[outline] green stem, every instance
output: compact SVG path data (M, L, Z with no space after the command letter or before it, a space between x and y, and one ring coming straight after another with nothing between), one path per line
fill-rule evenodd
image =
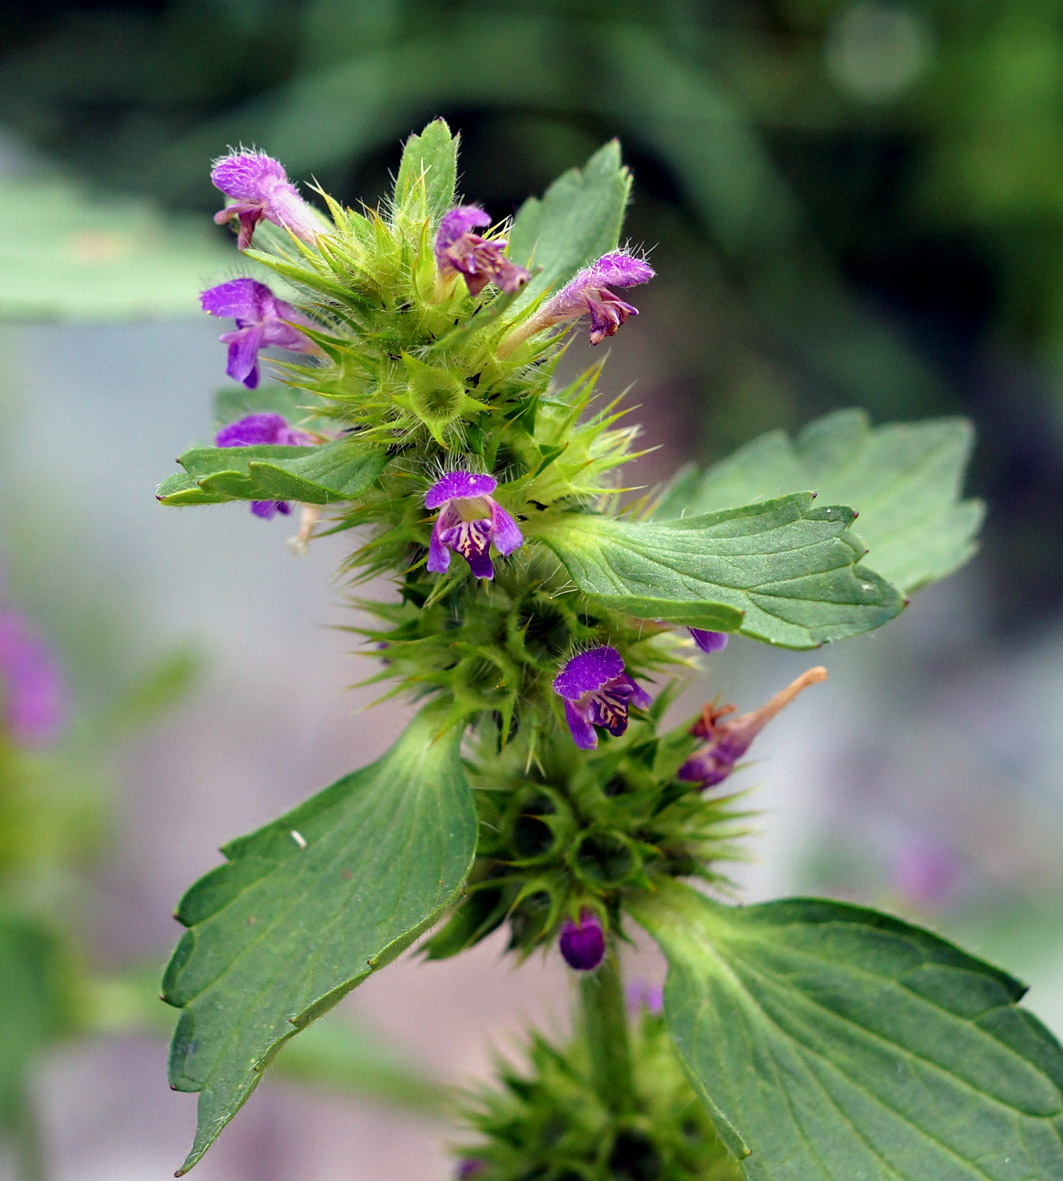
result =
M13 1142L16 1155L18 1181L46 1181L47 1175L45 1166L42 1140L36 1115L26 1098L22 1097L18 1102L12 1125Z
M597 970L581 974L580 987L584 1025L591 1058L591 1075L598 1095L610 1110L622 1112L632 1108L634 1100L632 1070L626 1004L618 958L614 950L610 950Z

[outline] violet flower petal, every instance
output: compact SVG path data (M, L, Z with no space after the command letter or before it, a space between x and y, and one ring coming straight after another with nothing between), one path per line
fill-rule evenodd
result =
M571 735L576 746L582 750L592 750L597 748L598 742L598 736L585 711L569 699L564 699L564 711Z
M485 228L491 225L492 220L490 215L479 206L457 206L444 215L440 223L434 247L437 264L442 268L446 266L444 251L465 234L476 228Z
M506 556L523 545L523 535L513 518L492 499L491 505L492 539L498 553Z
M440 508L447 500L473 498L490 495L497 488L497 481L489 475L460 471L455 471L446 474L432 486L425 498L425 508L430 509Z
M579 654L568 661L553 682L554 691L568 700L576 701L585 694L598 690L624 671L623 661L617 649L607 646L601 646Z
M688 628L690 635L699 649L707 654L722 650L728 644L728 634L724 633L693 628Z

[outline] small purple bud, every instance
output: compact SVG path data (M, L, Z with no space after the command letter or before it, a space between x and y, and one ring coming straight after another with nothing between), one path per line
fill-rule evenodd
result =
M434 250L440 276L444 278L459 274L464 276L469 294L476 297L489 282L494 282L500 290L507 293L518 290L529 279L529 272L513 263L504 256L507 239L485 239L473 231L477 228L484 228L491 224L490 214L475 206L457 206L442 217L437 235Z
M259 383L258 353L264 347L275 346L294 352L306 353L317 352L316 346L294 325L315 326L291 305L275 296L267 286L249 278L238 278L204 291L199 295L203 310L212 316L236 319L236 331L223 334L219 340L229 345L227 368L228 375L253 390Z
M455 471L447 474L434 484L425 497L425 508L440 510L432 529L427 567L431 573L445 573L449 567L451 550L465 559L476 578L493 579L494 571L489 552L492 542L500 555L507 555L523 545L523 537L513 518L497 504L492 495L498 484L492 476L464 471Z
M310 436L289 426L283 416L273 413L254 413L219 429L214 444L219 447L234 447L260 445L302 446L313 445L314 441ZM258 517L269 520L278 514L289 515L292 507L286 502L256 501L251 504L251 512Z
M46 745L57 738L66 721L68 706L66 689L61 669L51 650L27 618L15 609L0 607L0 722L17 744L28 746Z
M591 321L589 343L596 346L607 336L613 336L626 318L638 314L637 309L614 294L608 287L628 287L646 282L656 274L647 263L621 250L600 257L592 266L581 271L559 292L540 309L520 335L524 336L561 322L589 316Z
M577 924L568 918L562 923L559 940L560 951L567 964L576 971L588 971L598 967L604 957L605 949L605 935L600 919L592 912L584 909Z
M646 709L653 699L625 671L622 659L616 648L601 646L579 654L568 661L553 682L554 691L563 698L566 718L574 741L580 749L596 749L599 740L594 726L601 726L614 736L621 736L627 728L629 703Z
M722 650L728 644L728 634L724 633L692 628L688 628L690 635L699 649L707 654Z
M466 1181L466 1179L478 1176L485 1170L486 1164L481 1160L474 1158L466 1158L459 1163L456 1175L458 1181Z
M212 184L234 201L214 216L216 224L223 224L235 217L239 222L238 249L244 250L250 247L255 226L262 218L286 229L302 240L313 243L321 229L313 210L299 195L280 163L262 152L236 152L215 161L211 173Z
M691 733L709 741L680 767L677 776L679 780L696 784L702 789L714 786L726 779L762 729L805 688L826 679L828 673L821 666L807 671L758 710L732 718L735 706L728 706L718 709L710 704L705 706Z

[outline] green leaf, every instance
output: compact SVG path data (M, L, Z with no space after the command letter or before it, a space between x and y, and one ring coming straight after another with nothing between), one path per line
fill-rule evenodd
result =
M227 265L229 257L220 238L206 222L173 214L146 203L114 195L96 195L60 177L7 177L0 180L0 318L98 320L202 315L197 297L206 276Z
M826 416L807 426L793 442L780 430L766 434L708 470L700 480L692 469L683 472L655 513L657 520L730 508L793 491L813 488L823 503L850 505L860 513L856 531L869 548L868 563L883 577L908 593L955 570L974 554L974 538L984 514L980 501L959 501L963 477L973 440L972 428L965 419L943 419L873 428L861 410L845 410Z
M353 439L339 439L316 447L259 445L242 447L192 449L177 459L186 472L169 477L158 489L157 497L162 504L177 506L225 502L231 500L293 500L301 503L322 505L359 496L376 480L387 464L387 454L378 449L371 450Z
M1063 1178L1063 1049L1032 1014L1016 1006L1026 989L1011 977L924 930L868 909L822 900L790 899L741 908L723 906L676 882L633 908L636 919L656 938L669 962L664 1009L680 1058L720 1133L751 1181L1038 1181Z
M282 818L224 847L227 862L195 884L180 902L176 917L189 928L176 949L163 981L164 1000L183 1009L171 1046L170 1080L175 1089L200 1092L196 1140L178 1176L191 1169L249 1095L283 1042L331 1007L373 971L389 963L440 915L463 885L477 845L475 811L459 760L460 733L438 737L439 716L427 711L418 716L384 758L340 780Z
M427 215L433 222L438 221L455 203L455 190L457 178L457 157L459 137L452 135L446 122L440 118L429 124L421 134L411 136L405 144L395 186L395 205L398 210L405 211L412 205L421 204L419 193L423 193L423 205L419 211L421 216Z
M553 182L542 199L528 198L519 210L509 235L509 258L532 271L533 277L520 293L515 305L523 306L545 292L562 284L603 254L616 248L631 184L630 172L621 164L619 142L614 140L604 146L589 159L583 170L571 169Z
M844 507L814 507L811 493L801 493L743 508L663 522L640 522L573 513L536 522L533 532L552 549L582 592L610 607L637 616L718 631L738 631L747 636L791 648L806 648L878 627L903 609L903 596L879 576L856 565L864 547L848 530L854 514Z

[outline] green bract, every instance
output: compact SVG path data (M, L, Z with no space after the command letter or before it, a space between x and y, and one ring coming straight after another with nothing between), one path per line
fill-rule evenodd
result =
M359 603L372 619L356 630L381 666L367 677L419 702L419 714L388 755L224 851L228 860L188 892L177 915L188 928L165 975L165 999L182 1009L170 1058L173 1085L200 1093L199 1126L185 1170L201 1157L286 1041L442 918L423 950L432 960L454 955L502 927L519 957L589 930L603 965L583 978L581 1027L566 1049L535 1041L531 1077L507 1076L508 1097L484 1099L478 1115L480 1181L642 1178L1063 1181L1060 1123L1063 1050L1019 1008L1016 983L927 933L865 910L798 900L732 910L677 882L688 877L722 891L749 813L733 793L706 794L730 775L763 724L824 670L813 669L759 710L737 714L713 706L674 725L665 713L693 653L688 627L802 649L873 630L900 613L910 591L951 571L970 555L981 506L958 499L971 433L956 420L872 429L858 411L829 415L791 442L773 433L705 472L683 472L664 493L625 503L618 472L637 455L623 409L599 397L600 362L565 384L555 377L566 334L581 315L599 340L634 314L629 290L653 273L641 258L615 249L631 182L613 142L523 206L509 228L455 198L456 140L439 120L408 141L389 203L356 212L323 195L332 228L303 216L298 237L262 220L244 257L278 279L301 319L283 322L313 344L276 368L280 383L222 393L216 415L243 446L193 448L157 492L164 505L280 501L316 506L330 530L356 539L342 571L353 582L386 574L395 593ZM633 916L658 939L670 963L666 1018L687 1082L654 1016L630 1034L616 958ZM231 432L280 417L284 447Z

